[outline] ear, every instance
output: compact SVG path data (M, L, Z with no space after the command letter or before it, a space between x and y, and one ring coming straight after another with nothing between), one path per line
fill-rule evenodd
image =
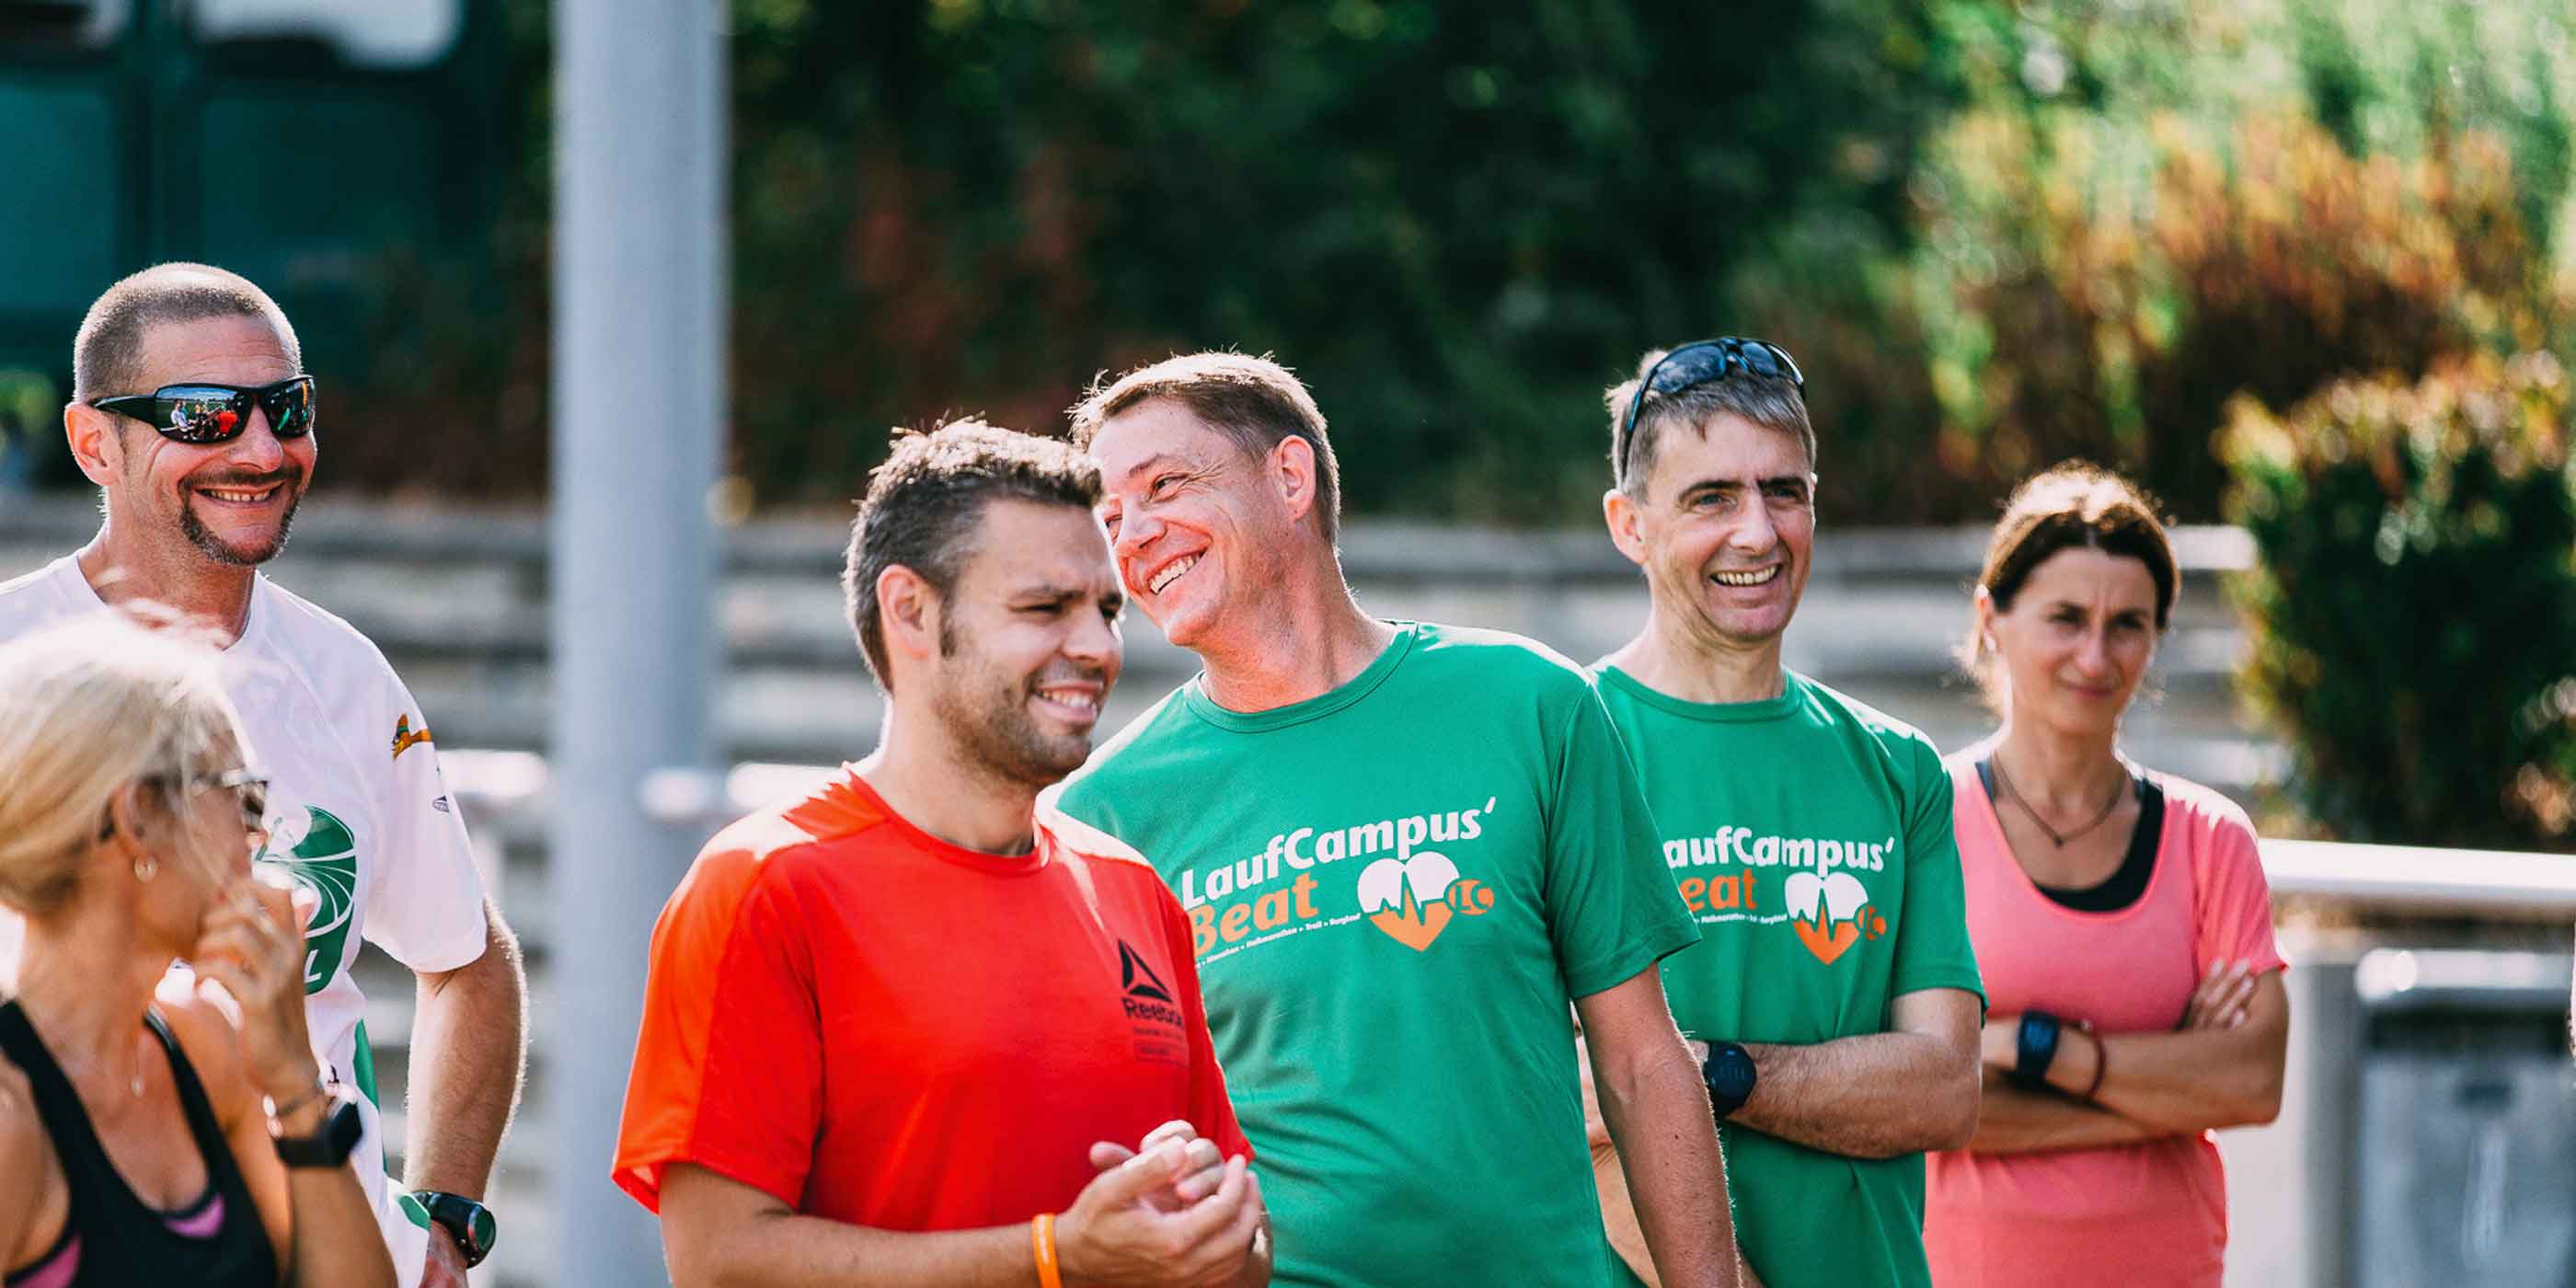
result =
M1642 512L1635 500L1619 488L1613 487L1603 493L1602 502L1605 522L1615 546L1633 563L1643 566L1647 560L1646 545L1640 529Z
M121 786L111 797L108 808L108 820L111 831L109 840L131 857L146 857L143 841L158 824L167 821L155 818L145 799L145 789L139 781Z
M73 401L64 407L64 423L69 450L82 473L94 486L109 487L121 475L123 442L116 428L113 414Z
M1293 435L1283 439L1271 449L1268 459L1271 477L1291 521L1302 521L1318 504L1319 477L1313 445L1303 438Z
M1973 599L1978 637L1985 650L1990 653L1996 651L1995 644L1994 627L2001 614L1989 590L1981 585L1976 588Z
M890 664L897 657L912 659L917 663L935 657L939 651L941 599L936 588L912 568L897 563L880 572L875 587L880 626Z

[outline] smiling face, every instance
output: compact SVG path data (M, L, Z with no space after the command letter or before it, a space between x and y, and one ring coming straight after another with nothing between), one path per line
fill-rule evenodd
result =
M283 549L294 514L309 483L318 453L314 434L278 440L265 410L253 409L250 426L229 442L204 446L173 442L136 421L84 406L74 414L108 418L114 429L103 437L101 453L110 478L94 478L106 488L111 526L220 564L249 567L272 559ZM147 393L168 385L198 382L260 387L299 374L275 328L264 319L230 316L152 327L143 338L135 388L118 392Z
M2010 717L2073 733L2097 735L2115 729L2150 664L2156 643L2157 587L2145 561L2084 546L2070 546L2035 564L2006 609L1999 609L1988 595L1978 598L1980 628L1992 642L2008 688Z
M1113 544L1118 576L1125 589L1175 645L1201 651L1229 615L1227 608L1277 581L1287 552L1301 535L1284 490L1298 485L1279 476L1311 450L1299 439L1284 439L1267 457L1250 457L1234 440L1209 427L1177 401L1156 398L1104 421L1088 447L1102 471L1103 497L1099 511Z
M1656 614L1687 635L1714 646L1739 649L1769 646L1782 635L1794 615L1809 571L1815 530L1814 481L1805 449L1794 435L1764 427L1730 412L1717 412L1704 424L1704 433L1666 432L1640 497L1613 491L1606 504L1615 541L1646 572Z
M1039 787L1059 780L1086 761L1102 704L1120 671L1124 651L1117 622L1123 603L1101 526L1091 513L1074 506L996 499L985 506L951 593L939 604L939 651L917 683L910 674L895 689L898 701L925 700L955 744L1000 776Z

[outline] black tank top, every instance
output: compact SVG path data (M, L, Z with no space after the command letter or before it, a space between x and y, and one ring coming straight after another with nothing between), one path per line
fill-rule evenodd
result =
M147 1023L167 1054L191 1137L204 1159L209 1178L207 1195L181 1213L164 1213L141 1200L119 1175L98 1139L72 1085L48 1053L17 1002L0 1005L0 1052L25 1073L39 1114L69 1185L68 1217L62 1239L36 1263L7 1277L7 1285L42 1284L64 1288L123 1288L130 1285L186 1284L193 1288L275 1288L279 1275L274 1250L215 1116L191 1065L157 1012L147 1014Z

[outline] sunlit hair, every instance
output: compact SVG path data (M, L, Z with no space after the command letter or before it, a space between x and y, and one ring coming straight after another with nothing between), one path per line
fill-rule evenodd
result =
M1665 432L1677 426L1704 437L1711 417L1729 412L1751 423L1795 438L1805 451L1810 473L1817 468L1817 442L1801 390L1791 380L1739 370L1671 394L1650 393L1639 408L1625 460L1616 459L1622 422L1630 409L1640 383L1670 351L1658 348L1642 354L1633 376L1605 390L1602 398L1608 411L1613 485L1634 498L1642 498Z
M2151 498L2123 476L2082 461L2068 461L2029 478L2015 489L1990 539L1978 582L2000 613L2009 611L2035 568L2060 551L2081 547L2138 560L2147 570L2155 589L2155 627L2159 637L2167 629L2178 594L2178 565L2168 533ZM1974 620L1957 654L1963 667L1980 683L1991 706L2001 702L1992 657Z
M1070 411L1072 441L1086 449L1106 420L1153 400L1168 399L1188 409L1202 423L1231 440L1246 457L1258 460L1287 438L1298 437L1308 442L1316 461L1315 515L1320 535L1328 544L1337 540L1339 517L1338 462L1327 434L1326 421L1307 387L1289 369L1265 356L1213 351L1177 356L1129 371L1113 380L1098 378L1083 400Z
M887 693L894 687L876 588L878 578L891 566L909 567L944 598L952 594L958 578L974 553L985 508L996 499L1066 506L1088 512L1101 497L1098 468L1065 442L993 426L977 419L959 419L925 433L898 429L889 459L873 471L852 530L842 579L846 609L872 675ZM953 647L949 616L942 614L942 650Z
M32 917L52 913L70 901L81 880L82 862L100 842L115 796L130 784L144 784L147 802L167 810L178 800L182 784L236 767L217 760L242 754L238 715L218 684L216 650L166 616L113 609L44 627L0 646L0 903Z
M74 398L83 402L109 396L152 392L140 387L143 346L153 328L244 316L271 324L289 364L302 371L299 339L281 308L259 286L227 270L199 263L169 262L136 272L110 286L89 308L76 336L74 354Z

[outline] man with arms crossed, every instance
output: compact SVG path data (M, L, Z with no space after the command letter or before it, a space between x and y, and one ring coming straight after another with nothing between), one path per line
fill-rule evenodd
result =
M313 392L295 332L278 306L250 281L206 265L170 263L119 281L91 306L75 342L75 396L63 414L74 460L103 493L105 522L90 544L0 588L0 639L109 604L148 601L197 617L224 642L223 681L273 782L264 862L283 868L319 899L306 931L308 1016L317 1057L333 1077L363 1092L358 1170L384 1226L401 1283L446 1288L491 1249L497 1222L480 1206L525 1066L524 981L516 941L483 891L460 815L443 785L427 719L378 650L360 633L256 572L281 551L317 461ZM389 1194L363 998L350 972L363 935L417 972L406 1174L410 1194Z
M1336 544L1337 478L1323 419L1303 385L1274 362L1217 352L1173 359L1123 376L1075 410L1074 433L1099 462L1121 581L1172 641L1198 654L1207 670L1124 730L1061 795L1059 808L1136 846L1179 893L1205 979L1211 1026L1288 1237L1278 1272L1282 1283L1378 1288L1470 1284L1597 1287L1611 1273L1583 1148L1569 998L1589 1031L1612 1132L1625 1143L1649 1243L1669 1283L1736 1283L1722 1169L1705 1094L1664 1002L1653 964L1694 937L1654 854L1654 832L1604 710L1579 669L1517 636L1368 617L1344 585Z
M1693 1040L1723 1126L1745 1259L1772 1286L1928 1285L1921 1236L1925 1151L1964 1144L1977 1122L1981 986L1967 935L1948 778L1931 743L1912 729L1782 666L1780 645L1808 575L1814 536L1815 446L1795 365L1763 341L1727 339L1646 355L1639 378L1609 390L1615 484L1604 504L1613 541L1646 571L1652 613L1641 635L1600 663L1601 692L1635 759L1662 834L1661 853L1703 936L1662 968L1676 1017ZM1605 1217L1627 1260L1645 1274L1615 1168L1605 1168Z
M843 579L854 629L889 705L878 749L804 796L736 822L709 843L667 905L653 935L645 1009L615 1164L616 1182L661 1217L674 1283L976 1288L1029 1285L1261 1285L1269 1279L1264 1209L1207 1035L1183 911L1147 866L1109 838L1035 820L1035 795L1084 761L1100 706L1121 667L1120 594L1097 518L1098 472L1063 443L964 422L900 440L861 502Z

